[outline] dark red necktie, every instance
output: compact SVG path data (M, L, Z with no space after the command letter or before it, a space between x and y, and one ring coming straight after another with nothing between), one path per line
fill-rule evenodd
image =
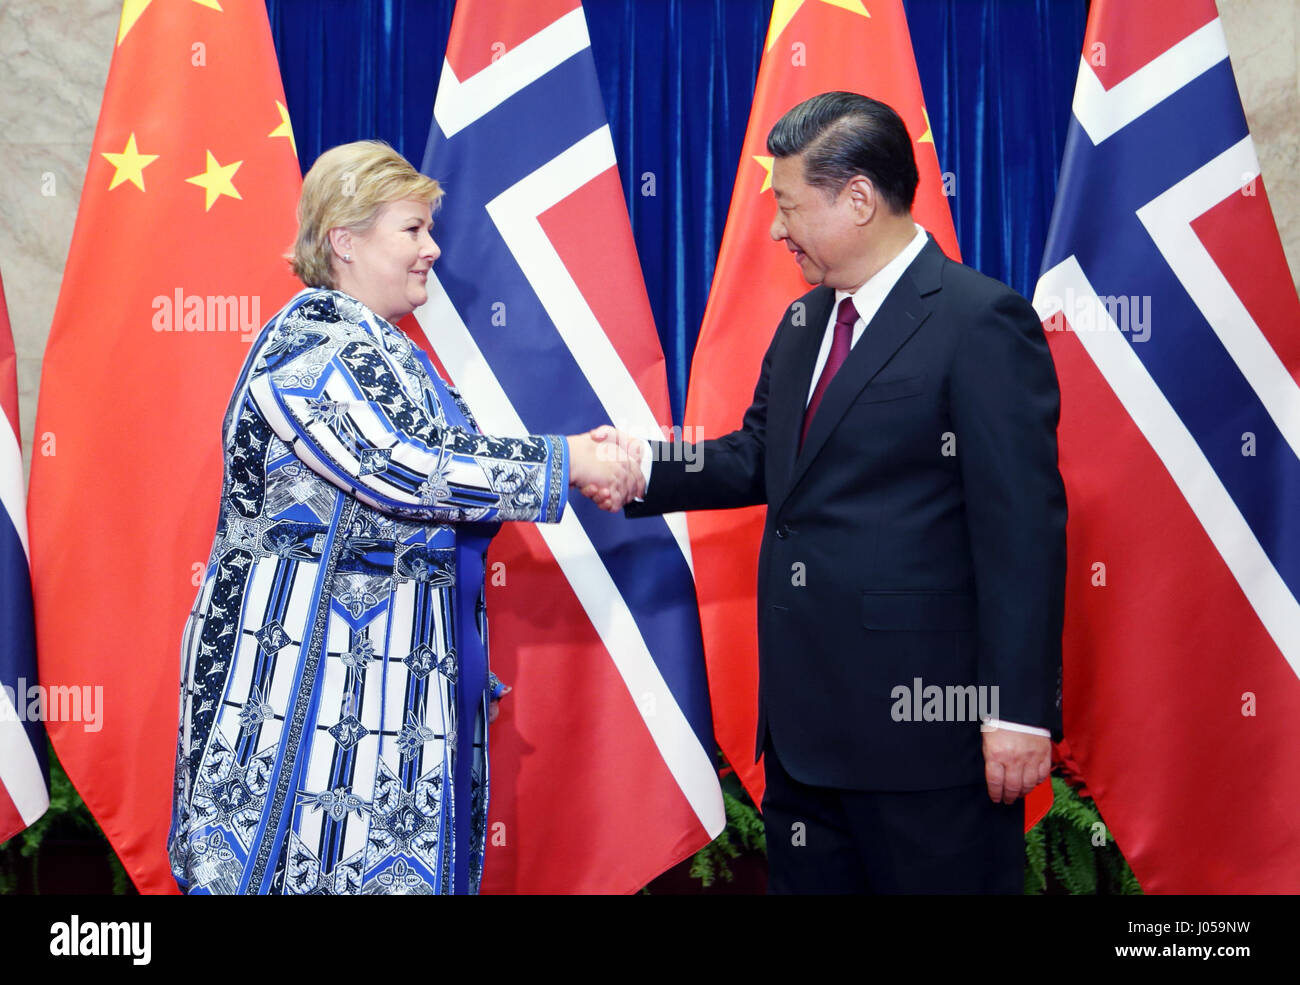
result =
M811 423L829 383L845 360L851 348L852 330L858 318L858 314L851 297L846 297L840 304L834 329L834 333L829 355L806 408L800 440L801 449Z

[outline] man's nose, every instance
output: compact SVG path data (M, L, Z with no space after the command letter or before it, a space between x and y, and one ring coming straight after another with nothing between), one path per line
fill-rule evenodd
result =
M780 241L786 238L787 232L783 223L779 211L774 218L770 228L770 236L775 241Z

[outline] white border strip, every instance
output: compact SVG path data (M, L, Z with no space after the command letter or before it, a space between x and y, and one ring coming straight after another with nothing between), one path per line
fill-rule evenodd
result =
M540 224L539 216L617 163L608 125L600 127L487 203L486 209L571 354L597 396L610 422L639 436L655 440L662 437L653 412L565 264ZM679 513L664 517L693 575L693 562L684 515Z
M725 814L711 753L702 747L655 664L637 624L575 513L567 509L559 524L538 524L536 528L544 539L608 651L661 755L703 827L712 838L725 827ZM429 301L414 314L486 434L522 435L528 432L433 270L429 274Z
M34 822L48 809L49 795L36 753L32 746L14 703L4 689L0 687L0 781L26 826ZM22 546L25 561L30 565L21 451L13 429L4 421L0 426L0 460L4 465L0 470L0 503L8 514ZM26 695L19 694L14 696L20 705L26 703ZM34 678L29 684L39 683Z
M450 138L591 44L582 6L561 17L462 82L457 79L448 61L444 60L433 116L446 138Z
M1157 454L1293 672L1300 676L1300 606L1268 557L1204 453L1149 374L1097 295L1073 254L1042 275L1035 291L1034 306L1043 322L1061 311L1061 298L1073 296L1075 305L1091 304L1093 330L1074 333L1127 412Z
M1294 452L1300 455L1300 388L1191 226L1191 222L1259 176L1260 171L1252 140L1249 135L1140 208L1136 213L1185 290L1202 313Z
M1217 17L1156 57L1109 90L1103 87L1088 60L1088 51L1081 59L1072 112L1095 146L1107 139L1227 57L1228 50L1220 21Z
M49 796L38 760L16 709L4 689L0 688L0 784L14 804L25 825L34 823L48 808ZM26 700L24 695L16 695L20 703Z
M6 420L0 421L0 464L0 498L0 505L7 512L16 532L29 566L30 560L26 514L26 501L23 483L23 471L21 451L17 436Z

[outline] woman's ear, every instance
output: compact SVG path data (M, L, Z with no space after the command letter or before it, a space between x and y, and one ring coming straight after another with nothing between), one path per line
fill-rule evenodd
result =
M345 262L349 262L352 254L353 240L351 231L343 227L336 227L328 231L328 236L332 250L336 257Z

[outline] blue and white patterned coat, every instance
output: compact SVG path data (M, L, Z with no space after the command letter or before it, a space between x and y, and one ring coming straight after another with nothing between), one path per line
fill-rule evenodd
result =
M169 856L178 885L189 893L440 893L477 891L481 875L487 807L486 706L489 696L483 592L484 554L500 520L558 522L565 505L568 481L567 447L562 436L499 438L480 435L464 404L405 335L354 299L337 291L305 290L295 297L258 336L237 384L224 421L224 481L216 539L182 643L181 712Z

